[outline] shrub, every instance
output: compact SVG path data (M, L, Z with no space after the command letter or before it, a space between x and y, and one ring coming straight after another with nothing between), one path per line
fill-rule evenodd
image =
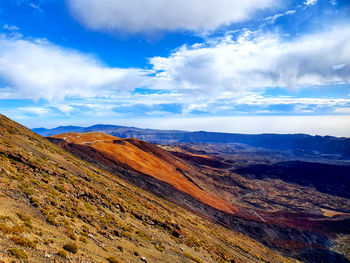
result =
M11 230L12 234L17 235L22 233L25 232L25 226L23 225L16 225L14 226L13 226Z
M18 245L29 248L36 248L36 244L28 239L20 236L13 236L15 237L11 237L11 240L17 245Z
M197 263L202 263L200 262L202 261L197 258L193 256L189 253L186 252L182 254L187 258L188 258Z
M106 259L111 263L121 263L121 261L114 256L111 256Z
M30 221L25 221L24 224L25 226L31 229L33 228L33 227Z
M87 238L83 236L80 236L79 238L79 242L80 241L84 243L87 244L88 242Z
M118 245L117 248L119 251L123 252L123 247L120 245Z
M57 226L58 224L56 220L56 214L52 212L46 214L46 218L47 222L48 222L53 225Z
M4 234L12 234L17 235L22 233L25 232L25 228L24 225L16 225L12 227L10 227L2 223L0 223L0 232L2 232Z
M26 260L28 259L28 255L22 250L17 248L10 248L8 251L10 254L18 259L22 259Z
M23 221L25 226L29 228L33 228L32 224L31 223L31 218L27 215L25 215L21 213L17 213L17 216Z
M0 231L4 234L8 234L12 232L12 228L2 223L0 223Z
M40 203L39 202L36 198L30 197L30 204L34 207L39 207Z
M165 246L162 244L160 243L156 244L158 243L154 243L155 248L159 251L162 252L164 252Z
M78 239L77 235L72 231L74 230L70 230L68 231L67 232L67 236L73 240L76 241Z
M147 234L140 230L141 231L136 231L136 234L142 238L148 240L152 240L152 238Z
M74 243L68 243L64 245L63 248L65 250L71 253L75 253L74 254L78 252L78 248L76 244Z
M24 193L28 196L30 196L34 194L34 191L30 188L28 187L30 186L23 184L21 184L17 186L22 190L23 194Z
M64 250L59 250L57 253L58 256L65 258L67 257L67 252Z
M0 221L3 222L9 221L13 221L11 217L9 216L2 216L1 214L0 219Z
M63 185L55 185L54 188L60 192L62 193L66 193L66 191Z

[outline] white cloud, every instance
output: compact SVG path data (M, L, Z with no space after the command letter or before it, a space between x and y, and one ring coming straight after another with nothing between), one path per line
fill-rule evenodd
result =
M335 108L334 113L344 114L348 114L349 116L350 112L350 107L338 107L340 108Z
M16 26L12 25L13 26L6 24L2 27L5 29L11 31L16 31L20 30L20 28Z
M290 15L296 13L296 10L289 10L285 12L285 14Z
M44 11L40 8L40 6L33 3L29 3L29 6L36 10L37 11L41 13Z
M62 48L51 44L43 40L26 40L9 38L5 36L0 36L0 77L7 82L12 89L12 96L17 96L21 98L26 98L37 99L44 98L49 100L60 99L67 97L82 97L107 96L116 90L126 90L133 89L142 82L146 72L139 69L132 69L110 68L104 65L95 58L91 56L74 51Z
M317 85L325 85L333 83L350 83L350 67L344 67L334 71L334 65L350 64L350 26L339 26L330 31L303 36L293 40L283 40L279 35L247 32L241 35L236 41L229 36L223 39L189 47L183 46L168 57L151 57L150 62L158 73L154 85L171 89L214 92L225 90L237 91L242 90L250 90L269 87L286 87L290 88Z
M54 107L56 108L60 111L65 114L70 114L73 110L74 112L74 107L70 106L72 105L66 104L55 104Z
M304 2L305 5L310 6L317 4L318 0L308 0Z
M23 114L29 114L40 115L38 116L44 115L50 113L51 110L49 108L41 107L21 107L17 109L17 112L19 112Z
M229 0L178 0L174 1L154 0L134 0L130 1L118 0L67 0L72 13L80 21L88 27L95 30L115 30L133 33L156 30L177 30L182 29L194 31L211 30L221 26L249 19L259 10L275 8L282 4L280 0L247 0L243 1Z
M221 100L226 98L243 99L242 92L261 90L269 87L298 88L305 86L324 85L338 83L350 83L350 26L339 26L334 29L326 32L307 35L291 40L286 40L277 35L258 32L245 32L235 39L231 36L212 40L189 47L184 46L176 50L168 57L154 57L150 59L153 70L117 68L112 68L102 64L98 59L86 54L56 46L44 40L27 40L20 38L11 38L5 35L0 36L0 77L7 85L6 89L0 89L0 98L30 98L36 100L43 98L51 101L67 98L123 97L123 101L130 103L135 100L135 96L127 97L117 92L133 90L137 87L146 87L163 90L168 89L172 94L151 94L138 95L137 99L139 103L152 104L161 100L165 103L179 103L188 105L185 112L205 107L205 104L215 106L216 100ZM61 111L68 114L75 109L67 107L56 107ZM317 101L308 103L322 103Z
M272 16L269 16L264 19L265 20L271 23L274 23L277 19L286 15L291 15L296 13L296 10L289 10L283 13L276 14Z

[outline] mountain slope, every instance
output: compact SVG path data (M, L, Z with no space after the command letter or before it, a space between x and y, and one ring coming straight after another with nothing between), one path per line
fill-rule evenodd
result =
M329 250L333 245L333 238L340 234L349 234L348 227L349 223L348 210L350 203L348 199L334 197L315 191L313 187L300 186L276 180L250 180L230 171L232 164L230 160L197 153L193 153L170 146L161 146L164 148L135 139L122 139L100 133L70 133L55 136L49 139L76 155L144 189L225 226L231 229L239 231L287 254L313 262L312 257L323 253L324 262L347 262L343 257ZM323 208L327 208L335 212L341 211L337 217L324 216ZM228 204L233 202L231 209L227 210ZM249 198L249 203L243 201ZM214 196L216 201L212 202Z
M0 261L9 262L17 258L31 262L48 262L52 260L56 262L119 262L117 258L122 262L138 261L157 262L293 262L246 236L210 222L166 201L144 191L93 165L75 157L24 127L0 115Z
M99 151L107 154L112 157L117 161L130 167L135 170L144 174L150 175L159 180L170 184L180 191L190 195L204 203L222 211L233 214L235 209L229 202L226 202L214 195L204 191L194 183L187 178L186 174L194 172L195 168L185 164L177 159L166 151L160 148L136 139L120 139L116 137L100 133L86 133L82 134L72 133L66 133L58 135L52 137L62 139L69 143L88 145Z
M346 213L339 217L325 217L322 209L326 207L334 211L347 211L350 203L348 199L333 197L316 191L311 187L306 187L279 181L250 180L229 171L232 165L223 159L206 155L184 151L175 147L160 147L135 139L122 139L100 133L69 133L55 136L49 139L76 155L110 172L115 174L144 189L225 226L231 229L239 231L287 254L313 262L312 258L317 254L322 254L326 262L346 262L345 259L329 250L333 243L334 236L340 234L349 234L346 226L350 223ZM232 201L235 205L230 210L226 209ZM242 200L250 198L249 206ZM214 198L207 198L214 196L217 201L211 202ZM171 152L164 148L170 148Z

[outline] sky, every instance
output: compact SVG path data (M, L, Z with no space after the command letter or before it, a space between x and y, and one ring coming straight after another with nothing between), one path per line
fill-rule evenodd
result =
M0 0L0 113L9 117L30 128L42 127L51 128L62 125L73 125L114 124L146 128L196 130L249 133L304 133L350 137L350 0L247 0L243 1L227 0Z

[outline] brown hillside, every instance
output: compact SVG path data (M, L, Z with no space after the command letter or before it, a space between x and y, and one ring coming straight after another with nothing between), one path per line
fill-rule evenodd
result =
M293 262L248 237L210 222L164 200L135 187L111 174L75 157L24 127L0 115L0 262L143 262L226 262Z
M186 165L168 152L158 147L137 139L122 139L109 135L101 133L86 133L82 134L74 133L67 133L58 135L52 137L62 139L68 142L78 144L87 145L101 152L106 153L117 161L127 165L135 170L145 174L150 175L157 179L168 183L172 185L177 189L190 195L204 203L222 211L228 212L233 214L236 209L229 203L221 199L217 196L213 194L205 192L185 177L183 173L187 173L196 168Z
M344 255L348 255L347 251L342 250L343 255L331 251L332 241L340 234L349 234L348 226L350 221L345 214L333 218L325 217L320 208L326 206L332 208L336 211L346 211L349 203L347 199L335 197L318 192L313 187L304 187L284 182L280 180L250 180L230 171L236 162L232 161L230 156L217 154L221 148L213 148L214 155L205 154L208 146L204 145L194 145L193 152L189 146L160 146L135 139L122 139L99 133L88 133L82 134L68 133L48 138L75 155L139 187L167 200L179 205L228 228L245 234L259 241L272 248L292 256L308 260L316 255L321 255L327 261L346 262ZM234 202L234 207L229 203Z

